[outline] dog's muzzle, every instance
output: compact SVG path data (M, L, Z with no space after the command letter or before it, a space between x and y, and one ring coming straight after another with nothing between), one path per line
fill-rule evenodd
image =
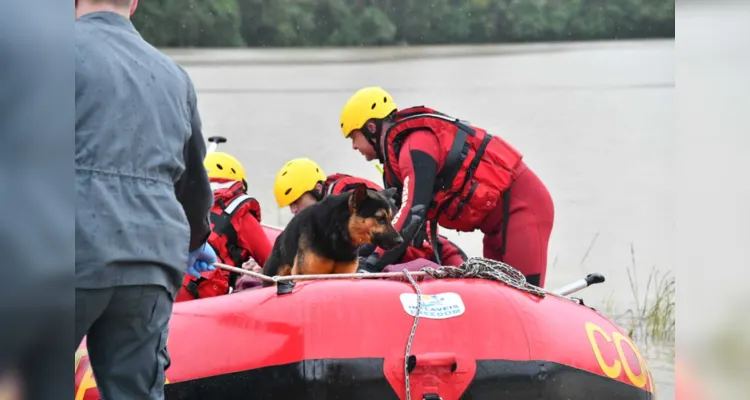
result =
M404 241L400 234L393 232L396 234L378 234L373 237L373 244L386 250L389 250L397 247L401 245Z

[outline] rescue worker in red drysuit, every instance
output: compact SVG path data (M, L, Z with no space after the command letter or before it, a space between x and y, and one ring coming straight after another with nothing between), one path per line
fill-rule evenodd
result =
M289 207L291 212L295 214L305 208L321 200L328 195L336 195L349 191L359 183L363 183L370 189L377 191L383 191L382 187L366 179L344 174L334 174L327 177L318 164L308 158L299 158L288 161L278 172L274 184L274 194L279 208ZM435 259L433 249L429 242L422 240L419 246L408 245L397 262L407 262L421 258L431 260ZM443 265L458 266L466 260L465 254L456 246L444 237L438 235L443 251ZM359 257L367 257L376 249L370 245L364 245L359 250Z
M399 110L392 97L380 87L367 87L356 92L345 105L341 114L341 127L344 137L352 139L352 148L359 151L368 161L378 159L384 166L384 180L386 187L397 187L400 192L400 209L394 218L394 225L398 230L408 225L414 213L431 221L430 232L436 228L435 220L445 228L469 232L479 229L484 233L483 248L484 257L507 263L525 275L529 283L543 287L545 283L548 243L553 224L554 210L552 199L544 184L522 160L522 155L504 140L477 127L422 106ZM369 271L379 271L399 255L378 248L366 261L364 268Z
M212 231L207 241L215 251L219 262L240 268L248 261L252 259L263 265L270 254L272 247L261 226L261 210L258 201L246 193L247 186L244 168L234 157L222 152L214 152L207 155L204 162L213 191L214 203L210 216ZM185 276L183 285L178 293L176 301L184 301L227 294L233 290L238 278L236 273L217 268L215 270L201 273L201 279L189 275Z

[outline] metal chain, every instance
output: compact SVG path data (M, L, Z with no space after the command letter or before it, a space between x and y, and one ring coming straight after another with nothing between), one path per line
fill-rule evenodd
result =
M406 400L411 400L410 385L410 375L408 369L408 361L410 356L412 343L415 335L421 310L421 291L418 285L406 268L402 271L414 288L417 298L417 302L416 311L412 325L411 331L407 341L404 364L404 365L406 396Z
M422 268L420 271L425 272L437 279L450 278L481 278L490 280L499 281L509 286L535 295L541 297L545 297L547 292L539 287L529 284L522 273L509 265L499 261L478 257L474 257L469 259L458 267L448 266L443 266L436 269L429 267Z

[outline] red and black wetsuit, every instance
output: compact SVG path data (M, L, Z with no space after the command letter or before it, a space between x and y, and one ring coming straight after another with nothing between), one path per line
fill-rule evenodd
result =
M214 205L211 211L211 219L212 231L209 237L208 242L215 251L219 262L240 268L243 263L252 257L259 265L263 265L269 256L272 247L261 225L261 212L259 202L245 193L243 182L224 179L211 179L214 196ZM178 293L176 302L199 298L211 297L227 294L230 287L233 287L237 277L235 273L218 269L202 273L199 279L186 274L183 285Z
M382 136L378 148L384 164L386 185L401 189L401 206L394 219L394 226L399 230L408 225L412 217L409 212L417 205L424 206L431 224L437 222L442 226L460 231L473 231L479 228L484 234L484 256L504 262L521 271L532 284L543 286L545 281L548 243L554 219L554 207L546 187L525 164L520 153L501 139L479 128L425 107L416 107L396 112L393 123ZM390 263L396 255L379 248L375 251L379 257L376 270Z

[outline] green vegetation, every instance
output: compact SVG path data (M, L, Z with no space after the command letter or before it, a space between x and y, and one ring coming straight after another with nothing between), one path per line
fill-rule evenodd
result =
M676 321L675 316L675 276L670 272L663 274L654 267L649 274L645 292L641 292L637 285L638 280L634 249L631 243L631 264L627 270L630 285L635 304L635 309L628 309L623 312L618 312L611 298L605 303L603 313L609 316L620 326L627 331L629 336L641 345L647 346L652 342L660 346L668 345L670 354L664 354L670 359L674 359L674 350Z
M490 43L538 41L585 40L659 37L675 37L674 0L166 0L142 1L132 20L144 37L158 47L317 46L351 46Z
M241 24L240 11L237 0L150 0L139 2L138 8L133 17L133 22L143 37L153 45L160 47L231 47L240 46L244 44L239 32Z

